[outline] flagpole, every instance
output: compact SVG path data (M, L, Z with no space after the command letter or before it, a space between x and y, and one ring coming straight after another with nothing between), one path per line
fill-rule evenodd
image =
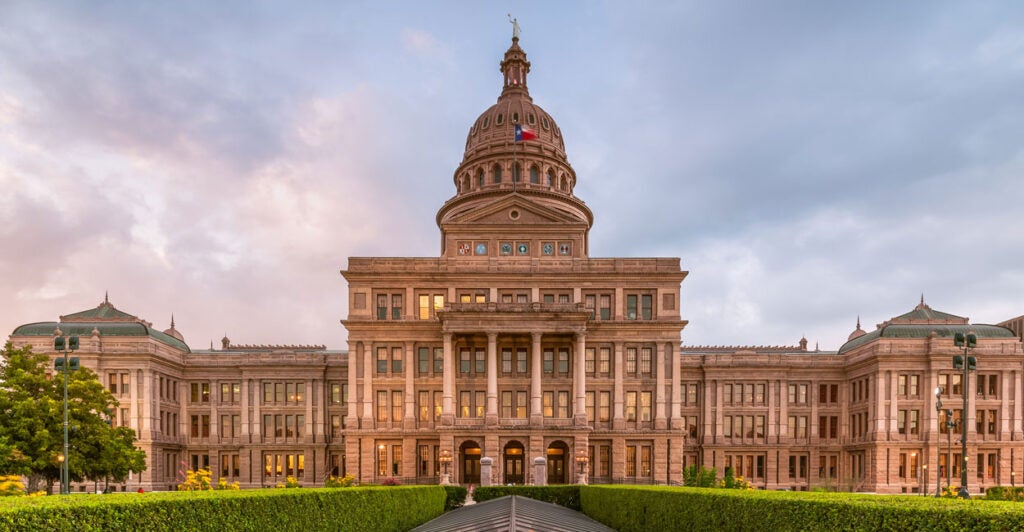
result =
M516 158L517 154L516 150L517 146L516 131L518 127L517 121L514 121L513 126L513 165L512 170L513 190L514 194L516 192L517 178L517 160Z

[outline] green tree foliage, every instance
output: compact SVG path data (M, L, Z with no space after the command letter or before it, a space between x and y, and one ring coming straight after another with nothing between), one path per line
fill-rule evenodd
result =
M717 483L717 472L715 468L708 469L701 466L692 465L684 469L683 473L684 485L691 487L706 487L704 488L716 487Z
M0 473L20 474L29 478L29 491L37 491L42 483L48 485L60 479L58 456L63 453L63 375L52 371L52 380L46 377L52 363L47 355L32 353L30 346L18 348L8 343L0 353L3 361L0 371ZM145 453L134 447L135 432L125 427L112 428L107 422L106 413L117 407L118 402L100 382L95 373L85 367L68 374L69 460L69 476L74 482L86 479L121 482L132 472L145 471Z

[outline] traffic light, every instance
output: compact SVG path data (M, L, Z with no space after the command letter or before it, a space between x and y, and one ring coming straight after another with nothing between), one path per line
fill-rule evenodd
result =
M962 370L964 366L964 357L960 355L953 355L953 369L957 369Z
M967 366L969 371L975 371L977 366L977 362L976 357L970 356L968 357L967 358Z
M54 338L54 347L55 351L65 351L65 338L62 336L58 336Z
M68 339L68 350L79 350L79 336L70 336Z

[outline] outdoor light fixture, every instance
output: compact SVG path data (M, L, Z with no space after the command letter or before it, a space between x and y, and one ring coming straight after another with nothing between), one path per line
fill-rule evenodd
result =
M586 468L589 461L589 457L585 449L581 449L576 452L575 460L578 466L578 479L580 484L587 484L586 473Z
M441 452L441 456L439 457L439 461L442 465L443 469L443 476L441 482L442 485L448 485L450 482L449 475L448 471L449 465L452 461L452 457L449 451L446 449Z

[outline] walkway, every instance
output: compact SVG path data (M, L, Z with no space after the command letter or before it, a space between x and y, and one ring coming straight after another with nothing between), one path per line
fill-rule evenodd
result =
M413 532L508 532L527 531L550 532L616 532L581 513L553 504L513 495L470 505L471 498L467 496L467 506L447 513L414 529Z

